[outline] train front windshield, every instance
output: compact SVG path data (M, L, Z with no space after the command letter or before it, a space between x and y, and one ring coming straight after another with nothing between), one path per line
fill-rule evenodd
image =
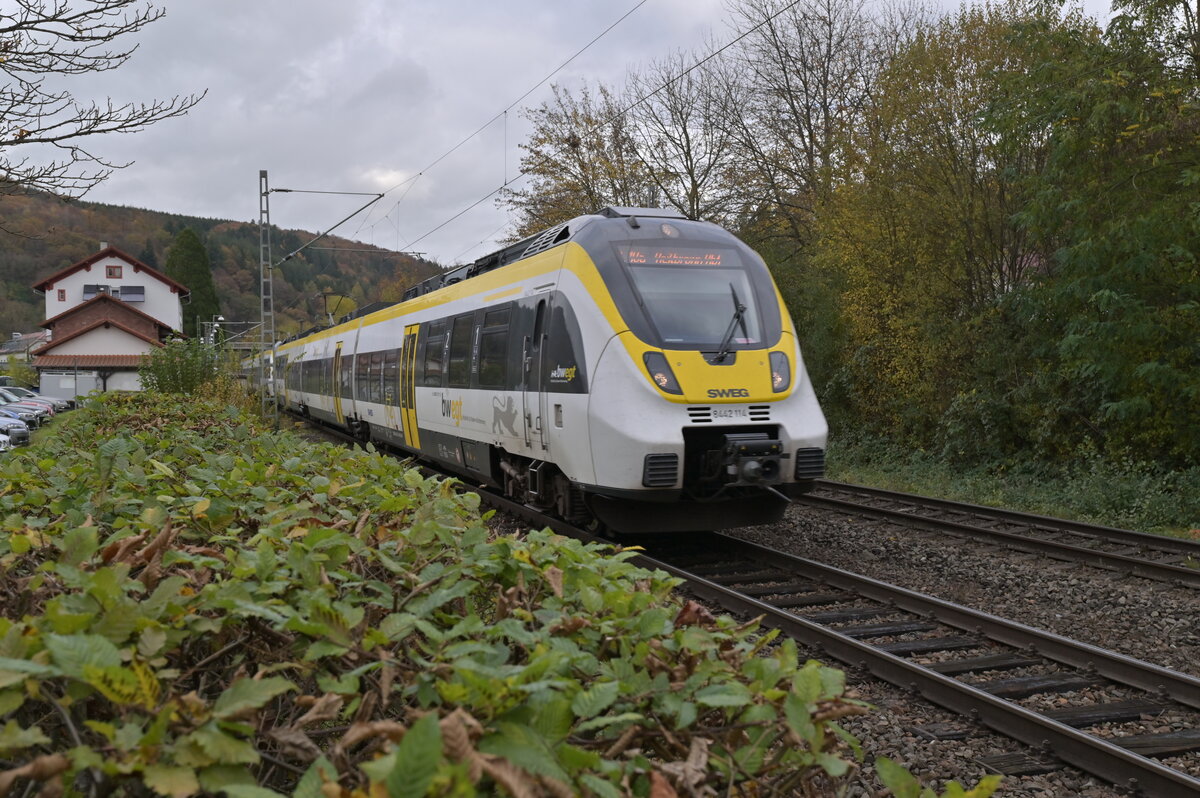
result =
M685 245L667 240L630 242L615 245L618 259L626 268L636 296L657 336L658 344L666 348L717 348L723 346L737 348L762 344L761 313L749 275L738 252L734 248Z

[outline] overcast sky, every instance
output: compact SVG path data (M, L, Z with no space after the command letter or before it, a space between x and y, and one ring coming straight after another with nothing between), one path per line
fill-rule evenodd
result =
M169 120L135 135L111 136L93 144L101 156L135 162L88 195L91 200L201 216L257 221L259 169L267 169L272 188L389 193L369 211L337 229L339 234L387 248L420 251L444 264L472 260L494 248L508 222L491 198L433 234L434 229L517 174L521 143L529 129L514 110L415 180L404 183L520 97L638 3L632 0L184 0L166 4L167 15L140 33L140 49L126 66L73 87L82 96L111 96L115 100L147 100L207 90L208 96L183 119ZM621 84L627 68L679 50L699 49L708 36L722 43L730 37L723 0L648 0L552 80L575 89L584 81ZM364 202L364 198L272 193L271 221L280 227L324 231ZM533 107L551 96L548 83L521 103Z
M184 118L166 121L135 135L112 136L93 144L104 157L137 161L88 195L88 200L250 222L258 219L258 173L266 168L271 188L381 192L410 178L499 113L637 4L638 0L293 0L187 0L166 4L167 16L140 33L141 48L128 64L87 84L87 94L104 93L118 100L148 100L208 89L208 97ZM508 218L490 199L433 235L420 237L516 175L527 126L514 110L420 177L391 191L369 211L338 229L339 234L393 249L416 249L443 263L471 260L494 248ZM706 36L726 34L722 0L649 0L552 80L574 88L584 81L621 82L627 66L678 49L699 48ZM325 231L368 198L273 193L270 198L271 222L282 227ZM531 94L521 105L535 105L549 97L549 83Z

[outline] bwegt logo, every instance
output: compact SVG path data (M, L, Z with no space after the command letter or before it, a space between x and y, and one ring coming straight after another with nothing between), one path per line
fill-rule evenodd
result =
M715 388L706 390L709 398L748 398L750 394L748 389L740 388Z
M463 399L452 400L444 396L441 400L441 412L444 417L453 419L456 426L460 426L463 416Z
M558 382L570 382L574 380L577 373L577 366L566 367L559 364L550 374L551 381Z

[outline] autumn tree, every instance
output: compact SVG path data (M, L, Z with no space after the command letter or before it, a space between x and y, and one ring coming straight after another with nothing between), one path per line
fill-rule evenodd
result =
M1013 33L1033 15L1016 4L965 7L925 26L879 70L852 149L846 153L845 178L831 192L818 226L821 234L816 263L843 276L842 312L853 357L842 369L843 402L859 420L895 438L927 443L936 435L949 407L995 396L976 353L981 323L1012 290L1029 282L1046 258L1014 216L1024 207L1023 178L1038 172L1045 162L1047 130L1031 130L1022 135L1000 135L981 124L982 113L992 104L1020 101L1005 93L1002 74L1030 67L1027 55ZM994 444L988 431L975 428L972 443L978 452ZM1042 24L1058 24L1055 13Z
M789 237L798 242L808 242L819 206L835 182L835 173L868 104L872 82L880 67L881 29L877 18L867 11L865 0L802 0L796 4L784 0L738 0L731 6L734 25L748 33L732 54L722 75L727 96L723 118L742 167L736 181L749 203L768 202L772 216L786 224Z
M724 118L728 111L724 94L713 89L717 83L713 65L696 54L678 53L631 72L627 79L626 96L642 98L629 112L635 148L648 175L666 204L677 209L689 218L717 222L725 220L733 205L738 192L730 177L733 161L731 134Z
M203 94L178 95L169 99L144 102L82 99L67 88L70 78L117 69L130 59L137 47L131 40L144 28L161 18L166 11L141 0L90 0L84 4L64 0L18 0L0 15L0 72L8 78L0 96L0 195L36 190L74 197L81 196L125 164L112 163L92 149L92 141L105 134L138 132L155 123L183 115L200 101Z
M190 300L183 308L183 332L188 336L199 337L204 333L206 324L211 323L214 316L220 313L220 305L215 291L211 267L206 249L195 232L190 228L184 228L175 238L167 253L164 271L166 275L187 287L190 293Z
M592 213L607 205L644 207L659 205L658 189L639 155L634 132L621 100L607 87L602 85L594 91L585 85L576 94L556 84L552 88L553 98L536 108L522 111L534 128L529 140L522 144L521 168L526 177L523 188L506 190L498 202L515 215L515 239L529 235L582 214Z

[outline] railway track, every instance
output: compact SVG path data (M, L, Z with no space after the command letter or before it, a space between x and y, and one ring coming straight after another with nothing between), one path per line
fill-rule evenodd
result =
M982 541L1013 549L1171 583L1183 587L1200 589L1200 541L1166 537L1042 516L823 480L819 480L814 491L797 500L800 505L893 523L908 529L916 529Z
M641 566L661 569L684 579L688 591L731 612L763 618L763 623L827 653L831 657L912 692L967 719L963 723L938 724L917 730L932 740L965 736L975 721L1031 747L1031 751L994 758L982 763L999 772L1013 774L1044 772L1068 764L1136 794L1161 798L1200 796L1200 679L942 600L748 542L712 533L639 539L646 552L636 559ZM609 542L528 507L485 492L484 501L535 524L584 540ZM1150 717L1161 719L1174 730L1166 733L1127 733L1128 726ZM1083 690L1091 693L1087 702L1076 700Z
M1042 772L1069 765L1141 795L1168 798L1200 796L1200 779L1184 769L1200 773L1200 762L1186 757L1200 750L1200 679L862 576L723 535L707 533L639 541L647 551L636 560L645 567L659 568L684 579L688 591L729 611L755 617L808 645L819 647L834 658L908 690L971 721L920 729L930 740L962 737L973 721L1032 747L1033 752L997 757L983 764L999 772L1013 774ZM488 503L570 536L608 543L576 528L499 497L485 496ZM1178 730L1164 734L1120 734L1121 726L1148 717L1168 718ZM1072 694L1085 689L1110 699L1092 703L1072 703ZM1038 705L1054 706L1041 712Z

